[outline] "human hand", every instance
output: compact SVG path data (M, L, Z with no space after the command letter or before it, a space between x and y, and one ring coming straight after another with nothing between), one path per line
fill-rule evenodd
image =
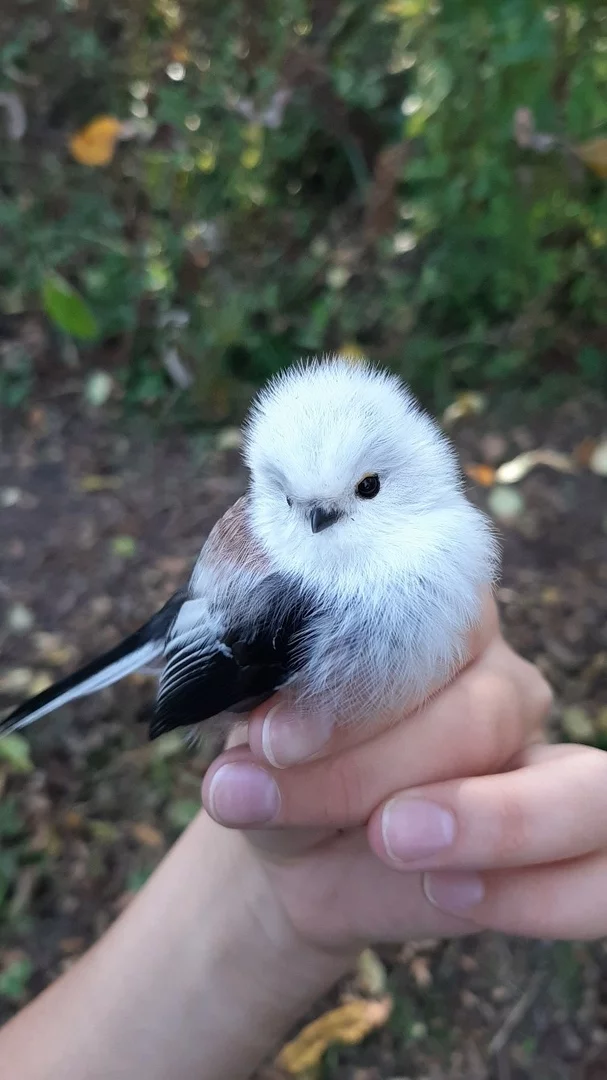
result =
M512 934L550 939L595 939L607 933L607 752L576 744L549 746L537 744L526 747L512 772L447 782L403 792L376 810L368 826L369 844L387 866L397 866L408 875L414 871L424 870L424 894L437 908L466 919L469 929L491 929ZM453 840L440 854L416 857L407 838L407 819L415 802L415 814L428 817L430 804L446 814Z
M550 704L550 691L540 674L507 646L500 634L495 606L492 600L486 604L482 626L470 641L471 661L464 670L423 709L382 731L369 727L331 730L329 717L284 715L289 703L269 702L252 714L248 726L248 743L229 748L210 768L203 783L203 804L218 823L245 831L280 904L298 933L309 943L330 950L353 950L370 941L469 932L477 927L459 913L444 913L426 897L420 863L411 863L411 873L391 861L381 843L380 808L399 792L447 783L456 779L501 773L542 738L542 724ZM418 819L417 834L409 828L409 837L419 855L433 846L451 849L450 815L440 811Z

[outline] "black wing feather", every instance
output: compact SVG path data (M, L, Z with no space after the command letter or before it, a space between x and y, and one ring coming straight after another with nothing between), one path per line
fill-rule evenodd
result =
M242 711L266 700L297 671L304 659L299 636L312 610L312 603L298 590L288 589L283 582L274 582L263 615L253 627L244 621L233 627L213 652L203 651L194 644L190 650L176 649L172 652L169 641L165 656L166 665L161 678L155 713L150 723L149 736L152 740L177 727L192 726L226 711Z
M164 640L187 594L186 589L175 593L163 607L146 623L110 650L89 662L70 675L58 681L48 688L23 703L0 722L0 737L26 722L33 713L73 690L115 663L135 652L150 641Z

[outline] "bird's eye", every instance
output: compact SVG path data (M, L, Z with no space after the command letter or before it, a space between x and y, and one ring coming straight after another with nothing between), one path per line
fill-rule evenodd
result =
M289 507L292 507L293 503L292 502L292 498L288 496L286 496L286 500Z
M356 494L360 497L366 499L372 499L378 495L380 488L380 480L376 473L364 477L358 484L356 488Z

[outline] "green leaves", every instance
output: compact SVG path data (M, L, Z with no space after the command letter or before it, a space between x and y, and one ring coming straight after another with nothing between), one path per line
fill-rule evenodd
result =
M0 996L17 1003L23 998L33 970L32 962L24 956L12 961L0 975Z
M4 764L8 765L9 771L15 773L30 773L33 769L33 764L31 760L28 741L25 738L17 734L12 734L0 739L0 765Z
M59 330L72 337L85 341L95 340L99 332L96 318L80 294L62 277L54 272L46 277L43 282L41 291L43 308L48 317Z

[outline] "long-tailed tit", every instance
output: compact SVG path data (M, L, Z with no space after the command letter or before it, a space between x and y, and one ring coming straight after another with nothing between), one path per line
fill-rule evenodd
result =
M378 717L413 708L449 679L466 657L466 635L479 619L483 587L491 583L497 567L496 548L488 521L465 499L455 453L433 420L423 413L396 376L339 357L294 367L274 379L258 396L245 427L245 458L250 470L249 490L217 522L202 549L188 585L143 626L114 649L20 706L0 724L0 734L22 728L62 705L107 686L156 660L162 668L150 737L222 714L247 710L284 686L301 708L329 710L339 721Z

